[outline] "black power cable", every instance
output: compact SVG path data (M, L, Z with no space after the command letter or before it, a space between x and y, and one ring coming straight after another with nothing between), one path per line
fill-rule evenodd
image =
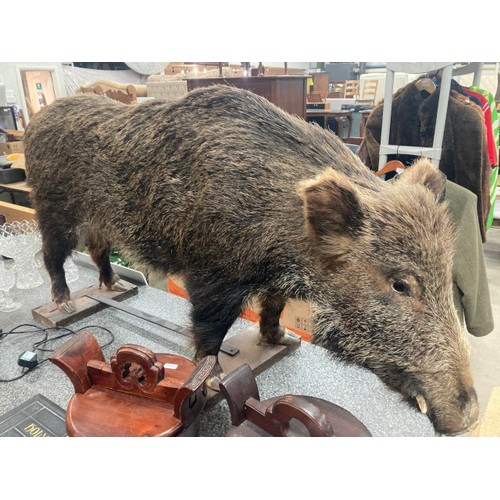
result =
M71 335L75 335L83 330L98 329L107 333L111 337L109 341L100 346L102 350L113 343L115 338L112 332L107 328L97 325L88 325L76 330L72 330L66 327L53 327L41 328L35 325L27 324L22 324L7 332L0 331L0 341L10 335L35 334L44 334L42 339L32 344L32 351L27 351L20 355L18 359L18 364L26 370L18 376L10 379L0 379L0 382L5 383L18 380L26 375L45 362L50 359L46 358L38 362L36 352L52 352L56 349L49 349L46 345ZM59 335L51 337L49 335L53 332L61 333ZM27 327L31 329L19 330Z

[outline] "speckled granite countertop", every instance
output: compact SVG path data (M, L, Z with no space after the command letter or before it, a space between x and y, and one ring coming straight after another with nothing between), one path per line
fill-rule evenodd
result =
M285 394L292 394L313 396L330 401L346 409L363 422L373 435L386 437L435 436L433 428L427 417L408 407L395 392L389 390L375 375L364 369L346 365L335 360L322 348L303 342L299 348L256 377L261 400ZM190 358L193 354L185 337L177 336L170 331L117 310L105 309L92 316L69 326L74 330L90 325L102 326L111 330L115 338L114 342L103 351L107 360L123 343L134 343L146 346L154 352L170 352ZM73 393L73 386L61 370L47 361L20 380L0 384L0 416L37 394L42 394L64 409ZM150 286L140 286L138 295L124 301L128 305L180 325L187 325L191 305L186 300ZM7 313L0 312L0 326L5 332L23 324L36 325L30 310L50 301L50 284L48 276L43 269L44 284L33 290L13 290L16 299L23 303L22 308L15 312ZM32 343L42 338L41 334L8 335L0 341L0 379L14 378L22 372L17 363L18 356L24 351L30 350ZM230 426L229 408L224 400L202 413L199 436L224 436ZM97 272L93 269L80 266L80 278L69 286L72 291L97 283ZM228 338L253 324L239 319L228 333ZM102 345L108 340L107 333L90 329ZM54 348L61 344L54 343L49 347Z

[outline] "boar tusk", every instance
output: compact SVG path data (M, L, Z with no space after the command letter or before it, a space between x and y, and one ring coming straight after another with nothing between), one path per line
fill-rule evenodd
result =
M427 408L427 404L423 396L419 394L416 396L416 400L418 404L419 408L422 413L426 414L428 410Z

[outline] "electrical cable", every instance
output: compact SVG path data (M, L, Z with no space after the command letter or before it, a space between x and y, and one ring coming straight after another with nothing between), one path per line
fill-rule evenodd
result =
M32 343L33 352L39 351L42 352L52 352L56 349L51 349L47 348L47 344L69 336L74 335L84 330L97 329L104 331L109 335L110 340L101 345L101 349L106 348L114 342L115 338L112 332L107 328L97 325L87 325L77 330L73 330L66 327L51 327L41 328L36 325L28 324L21 324L9 331L0 333L0 342L10 335L35 334L41 333L43 336L42 340ZM45 362L50 358L45 358L40 361L34 366L29 368L18 376L10 379L0 379L0 383L5 383L15 381L25 376ZM56 332L63 333L54 337L49 336L51 332ZM31 329L18 330L27 327Z

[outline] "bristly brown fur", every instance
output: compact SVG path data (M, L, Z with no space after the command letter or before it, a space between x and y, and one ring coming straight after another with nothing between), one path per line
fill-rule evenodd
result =
M450 433L462 431L473 421L476 406L464 334L453 308L451 292L452 229L444 207L437 202L438 183L433 166L424 159L401 175L401 180L391 185L376 177L330 132L292 116L250 92L223 86L195 90L171 105L156 100L135 106L125 106L100 96L77 96L59 100L34 116L25 133L27 174L42 234L44 258L52 280L54 299L60 305L70 300L63 269L64 259L75 246L79 227L90 226L90 250L108 287L115 279L110 273L107 253L111 242L134 261L159 272L183 275L193 307L191 319L197 358L218 352L224 336L250 297L259 297L262 304L261 334L270 342L278 342L283 334L278 320L287 298L310 300L317 310L315 340L343 359L369 368L412 403L417 395L424 397L436 429Z

